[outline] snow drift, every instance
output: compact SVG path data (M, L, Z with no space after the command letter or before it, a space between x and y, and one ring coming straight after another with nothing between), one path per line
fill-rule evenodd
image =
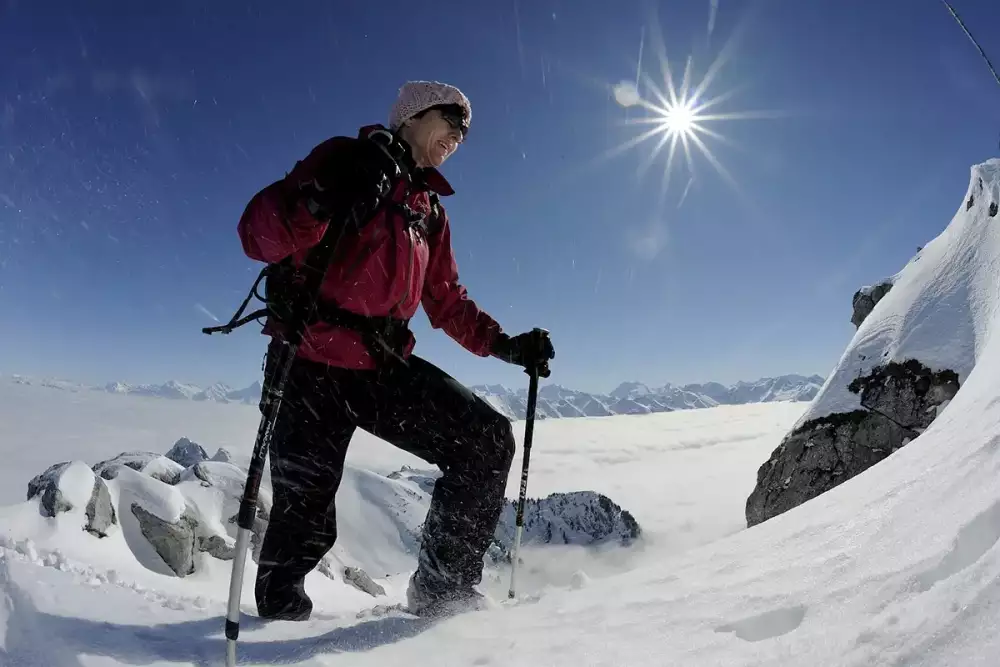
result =
M859 328L811 406L758 472L758 485L747 500L746 517L750 527L815 497L868 469L922 434L961 389L992 339L1000 278L997 203L1000 198L1000 161L995 160L973 167L971 180L961 207L945 231L921 249L903 269L889 279L855 292L853 321Z

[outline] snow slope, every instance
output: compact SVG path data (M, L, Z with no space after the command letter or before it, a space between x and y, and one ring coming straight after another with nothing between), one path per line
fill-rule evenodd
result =
M969 209L963 203L948 228L897 276L896 288L876 306L813 407L781 403L664 414L546 422L537 428L530 491L540 496L549 487L599 490L634 513L649 535L639 548L606 554L536 550L526 555L526 569L536 571L520 603L433 624L404 618L353 621L345 586L322 598L319 615L307 623L257 623L246 595L239 655L245 665L367 666L430 663L440 667L477 665L628 666L693 665L994 666L1000 663L1000 635L995 630L1000 591L1000 342L996 339L1000 219L988 213L1000 198L1000 160L974 168ZM19 666L216 665L223 656L221 580L208 576L192 591L184 580L161 578L152 586L106 577L8 539L0 564L0 659ZM921 349L923 360L959 370L963 388L924 433L881 462L817 498L750 529L742 530L742 499L753 484L754 468L796 418L853 405L832 378L851 375L854 354L875 334L898 342L897 354ZM385 469L407 461L373 439L355 445L353 464ZM54 442L49 457L82 454L85 443ZM677 515L684 513L697 537L684 545ZM252 414L231 412L238 429L252 429ZM584 570L555 586L543 586L547 576ZM16 461L24 445L3 439L8 458ZM21 468L23 481L42 470ZM398 586L386 588L389 599L402 594Z

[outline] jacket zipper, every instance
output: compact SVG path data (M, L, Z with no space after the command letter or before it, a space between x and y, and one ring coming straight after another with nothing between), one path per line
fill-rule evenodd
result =
M408 297L412 279L412 266L415 250L415 246L410 227L403 221L403 225L405 234L409 248L408 253L408 261L406 271L406 281L403 293L399 301L395 304L394 309L398 315L401 307Z

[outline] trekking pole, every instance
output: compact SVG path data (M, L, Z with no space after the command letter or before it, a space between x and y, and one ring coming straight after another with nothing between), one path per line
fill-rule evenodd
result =
M538 382L540 374L547 378L549 374L546 361L532 364L525 372L529 374L529 392L527 402L525 431L523 449L523 459L519 498L516 515L516 525L510 585L508 599L515 599L516 574L523 528L524 510L526 498L529 464L537 402ZM548 333L543 329L536 328L532 332L537 339Z
M263 475L265 461L289 374L296 356L301 336L300 327L296 327L291 338L285 345L279 362L272 370L272 377L264 379L264 407L242 497L237 521L239 529L237 537L229 592L225 630L227 641L227 667L236 667L236 642L239 632L240 604L246 556L256 514L260 483Z

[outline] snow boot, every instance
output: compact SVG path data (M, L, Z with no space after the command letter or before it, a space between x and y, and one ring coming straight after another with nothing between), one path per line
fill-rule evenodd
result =
M421 581L418 570L410 578L407 590L407 605L409 613L426 618L438 618L466 612L484 610L491 607L489 599L481 593L473 588L465 588L451 589L444 591L432 591Z
M266 620L304 621L309 619L313 606L310 598L304 589L304 579L293 582L273 581L273 574L269 572L259 577L256 583L256 599L259 617Z

